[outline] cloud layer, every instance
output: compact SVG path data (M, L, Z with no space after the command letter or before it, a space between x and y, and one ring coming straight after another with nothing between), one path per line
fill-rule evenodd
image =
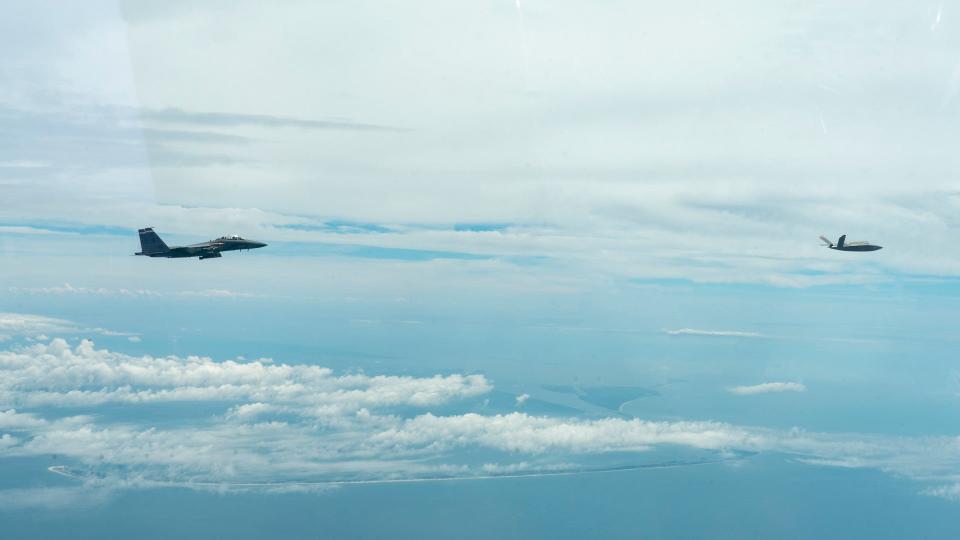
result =
M48 344L38 344L20 350L0 352L0 402L17 407L41 407L88 406L114 402L128 403L193 401L252 402L236 412L239 416L253 417L258 406L271 410L290 410L307 415L338 418L366 407L376 408L407 405L417 407L441 404L451 400L480 395L490 390L490 384L480 375L455 375L423 378L355 375L333 376L331 370L314 366L273 364L262 361L242 362L233 361L217 362L203 357L133 357L96 348L87 339L71 349L63 339L55 338Z
M957 135L956 37L941 26L934 32L930 13L907 4L833 6L826 2L758 6L747 1L689 7L527 2L521 30L511 3L458 9L434 0L413 11L401 2L297 3L268 9L248 1L226 9L214 3L190 9L97 3L66 14L26 7L0 22L5 65L0 94L0 189L6 202L0 218L11 231L50 221L137 229L145 219L186 235L234 224L264 240L343 244L540 259L566 275L583 276L582 287L597 277L764 283L787 287L886 281L902 275L958 276L960 263L952 254L960 199L952 173L960 164L950 143ZM818 247L820 233L867 238L888 247L881 253L851 256ZM263 57L264 28L279 29L271 56ZM323 227L336 220L360 225L351 230ZM690 27L689 20L713 20L710 28ZM474 39L462 40L465 19ZM209 41L219 31L231 39Z
M132 356L99 348L85 340L72 348L60 338L0 352L0 457L57 455L62 462L58 472L80 481L83 486L108 489L174 485L206 489L239 487L250 489L356 481L405 480L571 471L586 467L586 456L642 456L655 448L685 448L718 456L747 452L784 452L814 466L869 467L894 472L932 485L931 493L949 497L954 492L942 486L960 474L960 439L949 437L907 438L766 429L711 421L650 421L637 418L587 418L537 416L515 411L496 414L434 412L458 403L476 401L494 388L484 376L455 374L426 377L338 374L319 366L188 357ZM220 412L185 412L175 424L157 426L149 415L137 414L137 407L171 407L205 404ZM741 388L738 394L801 389L798 383L769 383ZM50 504L61 504L69 492L49 492ZM121 417L111 405L123 404ZM476 462L477 451L488 457Z

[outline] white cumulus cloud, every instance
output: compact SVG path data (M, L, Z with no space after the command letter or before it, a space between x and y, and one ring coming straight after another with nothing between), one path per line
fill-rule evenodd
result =
M421 407L441 404L450 400L481 395L492 387L482 375L454 375L419 378L399 376L336 375L328 368L309 365L274 364L259 361L245 362L230 360L220 362L204 357L168 357L132 356L97 348L87 339L72 349L63 339L55 338L49 343L0 352L0 402L16 406L64 406L95 405L112 402L161 402L211 400L230 401L266 401L276 404L292 404L301 415L329 416L364 407L410 406Z
M585 456L639 455L656 447L685 447L713 453L723 460L742 452L779 452L813 466L869 467L928 482L933 478L947 484L960 473L960 439L953 437L918 438L768 429L711 421L658 421L618 417L601 418L547 417L515 412L507 414L441 414L433 408L482 396L494 387L483 375L452 374L422 377L336 373L326 367L258 361L218 360L196 356L133 356L99 348L85 340L73 347L57 337L50 342L0 351L0 457L56 455L63 461L54 471L86 485L108 489L174 485L216 490L283 489L283 484L314 491L321 484L483 477L493 474L539 474L552 470L575 471L585 466ZM221 412L185 416L177 423L158 426L147 416L137 414L136 404L162 405L175 402L205 403ZM37 505L69 500L65 493L29 493ZM485 465L464 463L462 457L480 451L490 456ZM128 404L121 422L111 418L110 403ZM66 412L65 407L83 407L93 412L89 417ZM796 383L767 383L748 388L779 389Z

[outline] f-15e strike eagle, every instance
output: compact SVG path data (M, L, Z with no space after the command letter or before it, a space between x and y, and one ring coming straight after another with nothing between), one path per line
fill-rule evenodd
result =
M841 235L836 245L826 237L821 235L819 238L824 242L825 247L829 247L831 249L845 251L875 251L883 248L882 246L870 244L869 242L864 241L846 242L846 235Z
M221 252L225 251L246 250L264 247L268 244L245 239L237 235L224 236L211 241L185 246L174 246L170 247L150 228L138 229L142 251L134 254L140 256L174 258L199 257L199 260L222 257Z

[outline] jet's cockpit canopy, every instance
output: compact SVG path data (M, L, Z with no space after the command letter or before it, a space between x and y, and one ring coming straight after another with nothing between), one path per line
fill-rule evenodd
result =
M217 239L218 241L227 240L243 240L242 236L235 234L231 234L233 235L223 236Z

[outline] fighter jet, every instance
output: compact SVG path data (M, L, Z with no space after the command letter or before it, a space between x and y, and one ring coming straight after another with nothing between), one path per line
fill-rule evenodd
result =
M222 251L246 250L264 247L268 244L245 239L237 235L224 236L211 241L185 246L178 246L168 247L162 239L150 228L138 229L142 251L134 254L140 256L172 258L199 257L199 260L222 257Z
M835 250L848 251L873 251L882 249L882 246L870 244L869 242L863 241L846 242L846 235L841 236L836 244L832 243L829 239L822 235L819 238L823 241L825 246Z

